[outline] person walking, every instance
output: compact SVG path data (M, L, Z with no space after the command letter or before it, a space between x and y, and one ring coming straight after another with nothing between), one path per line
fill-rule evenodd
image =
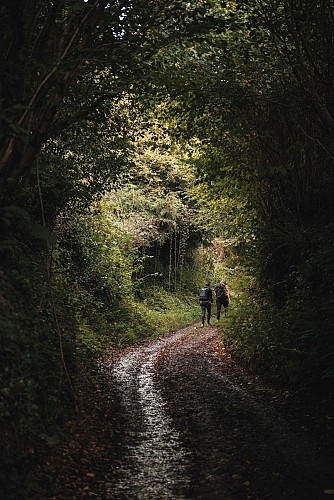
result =
M208 325L210 325L211 313L211 309L213 301L213 293L211 288L210 287L210 281L207 281L205 285L200 291L199 296L199 300L201 308L201 327L204 327L205 319L207 313L207 321Z
M216 284L214 287L214 291L216 299L217 313L217 320L221 319L220 318L222 307L224 307L224 311L225 317L227 314L227 309L230 304L230 291L228 286L225 281L222 280L221 282Z

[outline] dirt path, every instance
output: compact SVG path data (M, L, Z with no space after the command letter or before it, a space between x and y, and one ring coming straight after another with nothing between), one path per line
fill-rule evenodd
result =
M199 330L189 327L164 338L135 349L130 349L116 360L108 359L102 364L97 392L88 406L94 406L84 424L85 434L80 429L72 429L57 466L53 464L57 480L57 491L54 499L73 499L87 497L103 499L173 500L192 499L214 500L273 499L315 500L325 498L334 493L333 416L329 408L320 408L321 402L306 405L290 395L264 386L259 380L244 373L225 351L216 327Z

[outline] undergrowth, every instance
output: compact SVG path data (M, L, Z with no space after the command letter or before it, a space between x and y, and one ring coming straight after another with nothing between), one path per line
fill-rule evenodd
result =
M281 307L276 307L265 292L259 287L255 278L245 272L240 274L235 283L236 288L232 292L232 303L228 317L224 320L223 329L224 339L228 347L241 362L250 369L264 376L273 383L282 386L298 389L317 390L321 389L325 391L331 386L334 376L334 345L331 333L333 321L328 313L331 309L327 305L329 297L318 297L316 307L312 296L297 289L294 295Z
M136 254L128 252L125 256L113 247L108 250L107 258L102 258L98 243L91 241L86 232L84 245L75 247L73 241L64 249L51 249L42 241L35 245L11 237L10 245L0 249L2 258L0 273L2 286L0 295L1 355L1 382L0 423L2 431L0 442L0 476L1 490L6 500L43 497L40 477L35 477L33 471L40 460L56 442L66 421L75 416L76 402L75 396L81 371L94 373L97 360L109 347L120 348L139 344L150 338L154 338L192 322L199 314L197 299L189 293L169 291L157 286L143 286L141 281L133 282L132 271L136 258ZM53 264L49 279L47 269L52 259Z

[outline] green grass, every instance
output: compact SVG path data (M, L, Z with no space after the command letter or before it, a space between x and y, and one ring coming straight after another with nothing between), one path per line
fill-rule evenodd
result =
M113 319L106 316L98 322L88 324L86 320L81 318L77 326L76 345L77 356L87 358L99 356L108 347L122 348L139 344L146 340L156 338L181 328L197 320L200 321L200 308L198 303L197 296L192 296L172 293L157 287L151 287L146 290L144 299L133 299L129 298L121 304L114 312Z
M196 297L183 296L168 292L160 288L153 288L148 289L144 300L138 301L134 301L128 311L128 316L127 320L117 325L118 330L117 334L119 346L123 346L150 338L155 338L180 328L196 320L200 316L200 312Z

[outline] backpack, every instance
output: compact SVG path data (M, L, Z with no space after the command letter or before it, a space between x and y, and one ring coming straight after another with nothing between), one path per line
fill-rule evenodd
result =
M218 299L222 299L227 296L225 287L223 286L218 286L215 291L217 300Z
M199 299L201 302L204 301L209 301L209 297L210 289L206 287L205 287L201 289L199 295Z

